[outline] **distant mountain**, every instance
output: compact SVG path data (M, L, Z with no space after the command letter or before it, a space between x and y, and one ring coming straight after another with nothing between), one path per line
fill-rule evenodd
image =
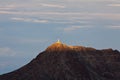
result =
M93 48L80 46L67 46L67 45L62 43L59 41L50 46L44 51L41 53L34 59L31 62L17 70L14 71L6 74L0 75L0 80L120 80L120 52L116 50L108 49L101 50L97 50Z

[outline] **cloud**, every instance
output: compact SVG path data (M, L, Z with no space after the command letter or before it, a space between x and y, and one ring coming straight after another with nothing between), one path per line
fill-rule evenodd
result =
M56 3L45 3L34 1L29 1L29 3L24 3L24 1L19 2L17 1L11 3L11 1L9 2L1 3L0 8L0 10L7 11L7 10L10 11L10 10L15 11L23 11L28 10L26 11L30 10L29 11L33 10L31 11L36 10L42 9L43 10L47 9L48 10L46 7L50 8L54 8L59 9L57 8L62 8L62 9L66 7L62 4Z
M120 7L120 4L109 4L108 6L116 7Z
M33 19L33 22L38 23L48 23L48 20L39 20L35 19L34 21Z
M20 12L16 11L10 11L2 10L1 9L0 14L11 14L18 15L22 14L20 15L26 15L21 13L25 13L26 12L18 11Z
M12 20L19 21L27 22L40 23L47 23L49 21L47 20L41 20L29 18L11 18Z
M14 8L6 7L0 7L0 10L9 10Z
M108 26L108 28L113 29L120 29L120 26Z
M65 8L65 6L61 5L54 4L50 4L42 3L41 6L47 7L60 8Z
M70 26L72 27L67 27L63 29L65 32L75 31L76 30L84 28L90 28L92 26Z
M81 23L87 25L94 24L96 24L92 21L99 20L103 20L107 21L110 20L115 21L120 20L120 14L118 13L95 13L79 12L67 12L51 11L0 11L0 14L10 15L12 16L16 16L12 18L10 16L10 18L15 21L25 22L36 23L50 23L65 24L74 24L79 23L77 24ZM103 24L103 22L99 22L99 24ZM82 23L83 21L86 22L86 23ZM90 22L92 23L87 23L89 21ZM8 18L10 21L9 17ZM35 17L37 18L34 18Z
M70 18L69 19L74 17L75 18L80 19L83 18L81 19L85 18L87 19L87 18L91 19L89 18L99 18L114 19L120 19L119 16L120 18L120 14L118 13L94 13L80 12L64 12L50 11L0 11L0 14L8 14L20 16L25 16L38 17L39 15L39 17L56 19L56 18L59 19L66 19ZM31 21L33 20L27 19L25 20L29 21ZM26 18L23 19L24 21L25 19Z
M14 5L2 5L1 7L0 5L0 10L8 10L15 9L17 7Z
M0 56L15 56L16 52L15 54L15 51L8 47L1 47L0 50Z

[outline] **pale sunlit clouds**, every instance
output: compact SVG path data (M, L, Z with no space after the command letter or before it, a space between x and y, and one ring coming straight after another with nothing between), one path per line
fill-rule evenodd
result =
M58 8L65 8L65 6L61 5L52 4L48 4L42 3L41 5L45 7L49 7Z
M11 18L12 20L19 21L27 22L40 23L47 23L49 21L45 20L41 20L28 18Z
M90 25L88 26L75 26L67 27L63 29L65 32L69 32L77 30L84 28L92 28Z
M108 26L108 28L113 29L120 29L120 25L118 26Z
M120 7L120 4L110 4L107 6L116 7Z

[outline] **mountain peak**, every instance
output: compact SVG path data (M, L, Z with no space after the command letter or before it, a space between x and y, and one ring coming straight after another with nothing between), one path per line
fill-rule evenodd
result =
M62 43L58 38L58 41L55 43Z
M66 50L70 49L70 47L63 43L58 39L58 41L49 46L46 50L47 51L59 51Z
M46 51L41 52L38 56L31 61L31 62L17 70L14 71L6 74L0 75L0 80L120 80L120 52L116 50L109 49L97 50L93 48L89 47L79 46L69 46L65 44L63 44L59 39L58 41L49 46L46 50Z

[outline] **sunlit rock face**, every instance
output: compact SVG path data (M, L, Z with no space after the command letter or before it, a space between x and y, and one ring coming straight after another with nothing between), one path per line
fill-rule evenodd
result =
M57 41L51 45L44 51L41 53L34 59L29 63L21 68L12 72L5 74L4 74L0 76L0 80L120 80L120 52L116 50L108 49L101 50L97 50L93 48L80 46L69 46L59 41Z
M65 44L64 44L58 40L58 41L49 46L46 50L47 51L62 51L71 50L71 48Z

